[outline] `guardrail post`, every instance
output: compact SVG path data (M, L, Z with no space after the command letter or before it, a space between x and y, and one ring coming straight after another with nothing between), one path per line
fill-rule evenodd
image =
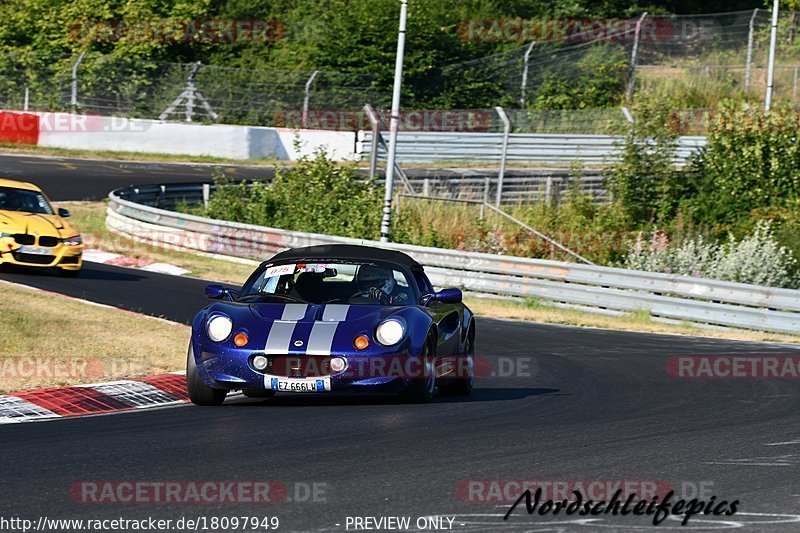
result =
M29 87L26 87L24 93L24 97L23 110L28 112L29 108Z
M746 57L745 80L744 84L745 86L745 95L746 99L749 97L751 80L751 74L752 56L754 33L754 25L755 19L759 10L757 7L751 16L749 24L748 42L747 47Z
M495 203L496 207L500 207L502 196L504 175L505 171L511 123L502 107L498 106L495 109L503 123L504 127L500 165L498 177L498 185Z
M489 197L490 181L490 177L486 175L484 184L483 201L480 207L480 217L479 215L480 220L484 220L484 206L488 203Z
M210 184L206 183L204 183L202 189L203 202L204 208L208 209L208 205L210 198Z
M77 75L78 69L81 63L85 56L85 52L82 52L77 59L73 65L72 69L71 78L71 98L70 102L72 111L75 112L77 107L77 97L78 85Z
M430 186L430 181L428 177L425 177L423 181L423 190L422 194L425 196L429 196Z
M550 205L552 201L552 178L551 176L547 176L546 180L545 191L545 201L546 205Z

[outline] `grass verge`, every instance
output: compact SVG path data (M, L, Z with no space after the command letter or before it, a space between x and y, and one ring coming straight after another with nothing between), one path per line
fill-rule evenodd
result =
M181 369L184 365L190 330L188 326L93 304L16 285L2 283L2 311L0 317L0 393L45 387L79 384L143 376Z
M14 143L0 143L0 149L3 153L7 153L40 156L46 156L66 158L87 159L158 162L169 163L200 163L230 165L263 166L275 166L278 160L273 158L250 159L246 160L206 156L161 154L141 152L132 152L89 150L67 149L22 145ZM284 165L291 165L292 161L280 161Z

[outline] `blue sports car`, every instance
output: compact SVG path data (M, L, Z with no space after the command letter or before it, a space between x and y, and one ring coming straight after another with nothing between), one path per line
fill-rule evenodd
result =
M421 265L404 253L369 247L346 245L325 245L286 250L261 264L244 284L240 293L215 284L206 287L206 296L214 301L195 316L187 360L187 389L192 402L199 405L220 405L231 390L240 390L249 397L272 397L277 392L384 392L398 394L408 402L429 403L437 387L442 395L468 395L473 390L475 322L472 312L463 303L460 289L434 290Z

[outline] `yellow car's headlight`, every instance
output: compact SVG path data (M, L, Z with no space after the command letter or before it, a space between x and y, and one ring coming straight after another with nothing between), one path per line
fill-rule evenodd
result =
M83 244L82 238L80 234L75 236L63 239L63 244L67 246L79 246Z

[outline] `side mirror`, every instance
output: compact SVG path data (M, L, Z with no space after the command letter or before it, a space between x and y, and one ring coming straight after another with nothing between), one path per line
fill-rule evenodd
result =
M214 300L222 299L226 294L225 288L221 285L212 284L205 287L205 294L206 298Z
M424 307L435 301L448 304L452 304L461 303L463 297L461 289L447 288L433 294L427 294L423 295L420 301L420 305Z
M67 218L70 217L70 213L67 209L63 208L58 208L58 215L63 218Z
M437 301L448 304L452 304L461 303L463 297L461 289L451 288L447 288L435 293L434 298Z
M218 300L225 298L232 302L240 295L239 291L229 289L217 284L213 284L205 286L205 295L207 299Z

